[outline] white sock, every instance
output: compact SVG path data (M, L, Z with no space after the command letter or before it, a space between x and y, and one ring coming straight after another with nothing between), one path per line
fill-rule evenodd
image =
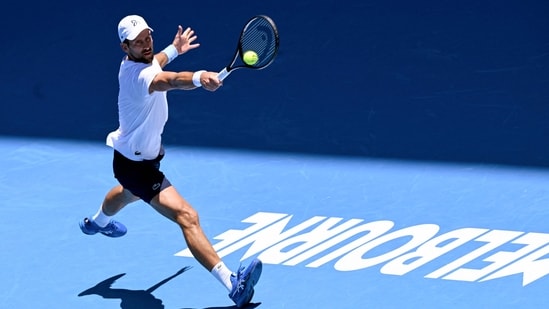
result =
M95 223L99 226L101 227L105 227L110 221L111 220L111 216L107 216L107 215L103 213L102 208L101 206L98 211L92 218Z
M228 291L230 292L232 288L232 284L230 280L231 275L232 273L222 261L215 265L214 267L211 271L212 275L227 288Z

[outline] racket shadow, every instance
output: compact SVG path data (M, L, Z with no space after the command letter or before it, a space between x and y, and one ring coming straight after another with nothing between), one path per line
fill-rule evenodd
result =
M119 274L109 278L78 294L79 297L90 295L97 295L107 299L120 299L121 301L120 308L125 309L163 309L165 308L161 299L156 298L152 293L154 291L171 280L192 268L191 266L186 266L174 274L162 280L156 284L145 290L139 290L119 289L111 287L116 281L125 275L125 273Z

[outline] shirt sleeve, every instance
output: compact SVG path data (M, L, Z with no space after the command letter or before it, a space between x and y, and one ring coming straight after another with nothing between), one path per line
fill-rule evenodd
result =
M139 85L140 85L144 95L148 95L149 93L149 88L156 75L162 71L162 70L158 62L155 57L152 63L152 64L145 67L140 71L138 79Z

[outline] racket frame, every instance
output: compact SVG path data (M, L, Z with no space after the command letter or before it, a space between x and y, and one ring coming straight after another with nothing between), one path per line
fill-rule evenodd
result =
M265 68L271 64L274 60L278 52L279 44L279 36L277 27L273 20L269 17L265 15L257 15L248 20L248 21L242 29L239 38L237 46L232 60L230 64L221 70L218 74L218 78L222 81L234 70L242 68L246 68L258 70ZM270 24L274 34L275 44L275 50L269 61L264 64L260 66L255 66L246 64L243 59L242 40L243 36L250 24L258 18L264 19ZM242 64L235 66L235 62L239 59L241 60Z

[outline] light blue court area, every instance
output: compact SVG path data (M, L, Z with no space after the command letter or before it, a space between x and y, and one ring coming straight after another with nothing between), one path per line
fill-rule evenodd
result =
M265 261L263 275L257 286L253 307L262 308L541 308L549 302L549 210L549 170L498 166L381 160L180 147L167 145L167 155L161 166L172 182L200 213L203 227L227 265L234 269L256 256ZM0 191L1 197L0 308L174 308L232 308L225 289L189 255L178 227L141 202L130 205L116 217L129 228L128 235L118 239L81 234L77 221L95 212L105 193L115 183L110 170L111 150L100 143L42 139L1 138Z

